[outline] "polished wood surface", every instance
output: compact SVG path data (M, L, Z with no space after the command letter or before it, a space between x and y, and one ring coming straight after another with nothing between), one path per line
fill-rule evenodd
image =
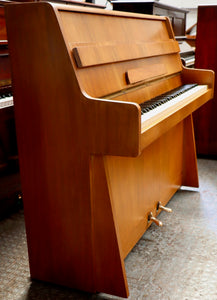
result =
M198 7L197 39L196 37L196 58L195 65L196 67L205 69L209 68L215 71L217 70L217 60L216 56L217 50L216 30L217 22L217 5L202 5ZM217 124L217 99L215 94L213 101L206 104L194 114L195 132L196 141L197 149L197 153L200 155L212 156L217 157L217 132L216 128Z
M181 185L198 186L198 180L192 119L191 113L213 96L213 72L183 68L169 20L164 17L149 16L69 6L60 6L47 3L30 3L28 4L7 5L6 9L15 101L15 110L23 192L26 226L31 274L31 278L48 281L91 292L103 292L124 297L129 295L124 262L126 256L152 222L148 217L151 212L155 218L162 211L157 209L159 200L164 206ZM141 124L141 110L139 104L189 81L207 85L208 89L190 98L181 106Z

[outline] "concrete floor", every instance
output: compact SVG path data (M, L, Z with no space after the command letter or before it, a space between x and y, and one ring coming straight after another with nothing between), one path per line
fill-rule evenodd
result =
M195 190L183 189L177 192L168 204L173 210L172 214L162 212L159 217L165 226L160 228L153 224L146 232L125 260L125 264L130 292L129 300L143 299L160 300L194 300L198 299L209 300L217 300L217 161L212 160L198 159L200 188ZM29 277L28 256L26 242L23 212L21 211L0 222L0 300L26 300L39 299L43 300L74 299L78 300L85 299L124 299L104 294L97 294L93 295L41 282L31 282Z

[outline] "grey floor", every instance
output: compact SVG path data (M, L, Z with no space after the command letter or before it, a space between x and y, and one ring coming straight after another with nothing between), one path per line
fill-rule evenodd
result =
M159 217L165 226L160 228L153 224L147 231L125 260L130 293L129 300L143 299L180 300L189 299L217 300L217 161L212 160L198 159L200 188L195 190L183 189L177 192L168 204L173 210L172 214L162 212ZM124 299L108 295L102 294L92 295L45 283L37 282L31 282L29 272L23 212L21 211L0 222L0 300L6 300L49 299L53 300L64 299Z

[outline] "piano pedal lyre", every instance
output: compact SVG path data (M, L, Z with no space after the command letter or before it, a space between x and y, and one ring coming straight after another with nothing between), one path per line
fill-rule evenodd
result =
M163 223L158 219L154 217L152 212L150 212L148 216L148 221L153 221L157 226L162 227L163 225Z
M172 209L167 207L165 207L160 203L162 202L158 202L157 207L157 211L160 209L166 212L167 212L171 213L172 211Z

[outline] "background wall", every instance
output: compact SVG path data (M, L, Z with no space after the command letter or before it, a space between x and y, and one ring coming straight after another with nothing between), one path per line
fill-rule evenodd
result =
M160 0L159 2L173 6L181 8L186 8L190 11L189 12L187 15L187 20L186 29L187 29L191 26L197 22L197 9L198 5L205 4L216 4L217 6L217 0L207 0L209 1L203 0ZM108 9L112 9L112 7L109 2L110 1L104 0L95 0L95 3L103 5L106 5Z
M209 1L203 0L160 0L160 2L174 6L176 6L182 8L196 8L198 5L203 4L217 4L217 1L215 0L207 0Z
M196 8L198 5L203 4L217 4L217 0L207 0L209 1L203 0L161 0L158 2L161 2L169 5L178 7L183 8ZM107 1L108 0L95 0L95 3L105 5Z
M217 0L177 0L160 0L161 3L164 3L169 5L178 7L182 8L186 8L190 11L189 12L187 15L187 20L186 29L187 29L191 26L197 22L197 9L198 5L205 4L217 4Z

